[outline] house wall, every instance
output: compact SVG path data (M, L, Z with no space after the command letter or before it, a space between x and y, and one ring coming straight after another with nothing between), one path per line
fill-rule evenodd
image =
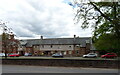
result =
M51 56L53 53L60 52L65 55L72 54L72 52L74 49L74 45L34 45L33 47L34 53L32 54L38 55L36 54L42 55L42 53L45 53L47 55ZM46 52L47 52L48 53L46 53Z
M85 54L89 53L90 49L90 44L87 44L86 47L82 47L75 45L34 45L31 47L22 47L25 49L22 51L26 51L23 53L27 52L25 53L32 53L34 55L43 55L44 54L46 56L51 56L53 53L60 52L65 56L81 56Z
M65 50L63 51L68 50L73 50L73 45L42 45L40 48L40 50L51 50L49 51L54 50L62 50L60 51ZM44 47L43 48L43 46L44 46Z
M38 55L36 54L41 55L43 55L41 54L47 52L46 56L47 55L51 56L51 55L56 52L60 52L65 56L81 56L88 53L88 50L90 50L90 46L86 47L82 47L75 45L35 45L33 46L33 50L34 52L32 53ZM88 45L90 45L89 43Z
M26 48L25 52L28 53L33 53L33 48L31 47L26 47Z
M90 43L86 43L86 49L85 53L88 54L86 53L90 53L91 44Z
M41 51L61 51L74 50L74 46L72 45L34 45L33 48L34 51L40 50Z

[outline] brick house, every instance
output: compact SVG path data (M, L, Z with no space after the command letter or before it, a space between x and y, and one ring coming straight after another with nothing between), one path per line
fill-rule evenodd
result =
M91 39L91 37L76 37L75 34L73 38L49 38L43 39L43 37L42 35L40 39L33 39L27 40L29 39L25 40L20 40L21 46L21 48L24 48L20 51L18 51L22 54L21 55L25 53L32 53L34 55L41 55L50 56L54 53L59 52L63 54L65 56L83 56L81 55L86 54L90 52L91 44L92 44Z
M6 50L6 53L18 53L18 48L20 43L19 40L18 40L14 38L14 34L10 33L12 34L6 34L7 37L6 40L2 40L2 34L0 37L0 53L5 53ZM6 44L6 48L5 46Z

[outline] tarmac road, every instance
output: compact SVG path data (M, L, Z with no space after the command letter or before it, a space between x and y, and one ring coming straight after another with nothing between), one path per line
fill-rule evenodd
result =
M2 65L2 73L118 73L118 69L109 69L95 68L83 68L69 67L56 67L42 66L33 66L19 65Z

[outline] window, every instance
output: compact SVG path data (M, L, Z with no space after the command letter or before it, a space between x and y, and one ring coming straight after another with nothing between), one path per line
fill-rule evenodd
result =
M50 47L52 48L54 46L51 45Z
M71 48L71 46L68 47Z
M88 40L86 40L86 43L90 43L90 41Z
M69 51L69 54L72 54L72 51Z
M88 54L91 55L96 55L94 54Z
M113 54L106 54L109 55L115 55Z
M59 46L58 49L61 49L61 46Z
M79 45L76 45L76 47L79 47Z
M42 48L44 48L44 45L42 45Z
M77 49L76 54L79 54L79 51Z
M38 46L35 46L36 49Z
M33 47L36 48L36 46Z
M64 55L66 55L67 54L65 50Z

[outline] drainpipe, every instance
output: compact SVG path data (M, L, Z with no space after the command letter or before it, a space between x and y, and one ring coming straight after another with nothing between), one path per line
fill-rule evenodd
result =
M73 40L74 47L74 51L75 51L75 45L76 35L74 35L74 42ZM75 53L75 52L74 52L74 53Z

